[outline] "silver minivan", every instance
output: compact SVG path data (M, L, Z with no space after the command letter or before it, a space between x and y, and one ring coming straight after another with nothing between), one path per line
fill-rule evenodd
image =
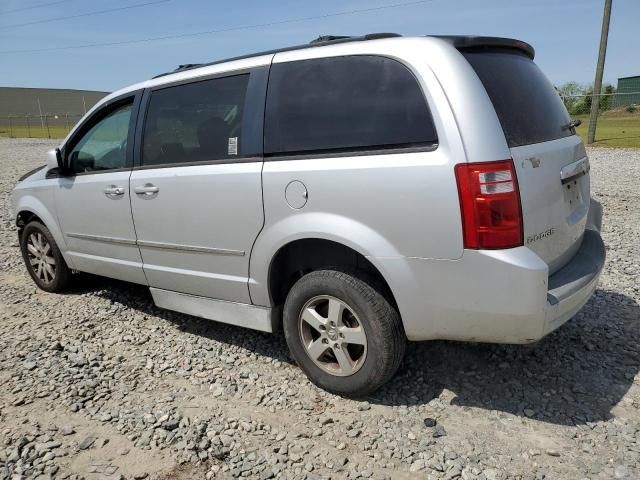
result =
M590 198L589 165L584 146L555 89L533 62L534 49L522 41L488 37L401 37L390 33L357 37L322 37L310 44L202 65L190 65L110 94L89 112L49 156L47 166L23 177L14 190L15 216L27 271L40 288L55 293L67 287L74 272L87 272L148 286L158 307L263 331L283 330L293 358L314 383L332 392L352 396L367 395L393 376L402 361L406 342L437 339L508 343L533 343L571 318L591 297L604 264L605 250L600 234L602 207Z

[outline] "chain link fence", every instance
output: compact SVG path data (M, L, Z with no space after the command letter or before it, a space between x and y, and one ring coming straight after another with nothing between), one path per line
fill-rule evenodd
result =
M82 90L8 87L0 87L0 137L25 138L63 138L85 113L97 102L107 94L105 92Z
M83 114L73 114L67 112L63 113L50 113L39 115L13 115L0 117L0 137L19 138L47 138L51 139L64 138L73 127L81 118Z
M628 113L635 113L640 107L640 91L636 92L605 92L598 94L600 104L599 109L600 113L612 110L624 111ZM589 114L594 94L590 93L564 95L559 92L560 96L564 103L568 111L572 115L578 115Z

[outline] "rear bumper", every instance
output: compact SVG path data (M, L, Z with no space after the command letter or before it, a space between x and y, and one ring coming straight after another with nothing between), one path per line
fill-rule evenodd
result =
M566 266L549 277L545 318L544 335L554 330L564 323L577 313L588 300L595 289L605 261L605 247L599 232L589 229L585 231L581 248L571 261Z
M589 215L589 220L580 249L568 264L549 277L547 264L528 248L522 247L506 250L485 251L467 250L459 260L399 259L375 259L389 282L400 310L407 336L411 340L443 339L499 343L529 343L538 340L567 321L583 307L595 290L605 259L605 248L600 235L601 206L592 200Z

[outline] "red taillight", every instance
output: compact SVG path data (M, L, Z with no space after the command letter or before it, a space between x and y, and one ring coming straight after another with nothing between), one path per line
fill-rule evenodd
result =
M455 166L455 171L461 208L463 228L464 247L470 249L500 249L511 248L523 245L523 234L521 206L517 179L513 162L511 159L502 161L459 164Z

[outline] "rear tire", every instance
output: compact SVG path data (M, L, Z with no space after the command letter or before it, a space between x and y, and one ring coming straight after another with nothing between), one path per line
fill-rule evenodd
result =
M20 237L20 246L24 262L31 277L39 288L48 292L56 293L64 291L70 284L72 274L50 232L43 224L37 221L32 221L25 226Z
M360 397L370 394L392 378L401 364L406 346L406 339L398 313L379 291L354 274L333 270L321 270L309 273L297 281L288 293L283 309L283 327L286 340L292 355L300 367L314 384L332 393L352 397Z

